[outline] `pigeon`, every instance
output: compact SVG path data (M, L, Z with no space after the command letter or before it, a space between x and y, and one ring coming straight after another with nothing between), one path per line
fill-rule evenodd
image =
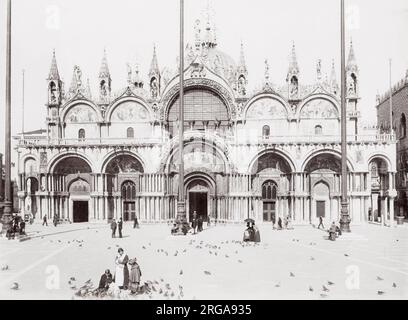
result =
M326 298L328 296L325 294L320 294L321 299L322 298Z
M165 281L161 278L160 281L163 282Z
M382 295L386 293L384 292L379 290L380 291L377 291L378 296L379 295Z
M159 294L162 294L163 292L163 291L160 287Z
M72 281L76 281L75 277L71 277L70 280Z
M324 292L329 292L330 290L326 287L325 287L323 284L322 289Z
M184 249L183 252L184 253L188 250L186 249Z
M309 291L312 292L315 290L310 286L309 287Z
M384 279L378 276L377 275L377 280L380 281L384 280Z
M326 283L330 286L334 285L334 283L330 281L329 281Z
M183 270L180 270L179 275L183 275Z
M154 287L156 286L152 286L152 290L155 292L157 292L156 288Z
M109 250L112 248L110 247L106 248Z
M314 257L310 257L310 260L313 261L316 259Z
M19 288L19 284L16 282L14 282L11 288L13 290L18 290Z
M165 285L166 289L170 290L171 289L170 284L166 283L168 284Z
M397 287L396 283L393 283L392 287L395 288Z
M179 290L182 291L183 291L183 288L180 284L179 286Z
M174 255L175 256L179 255L178 254L178 251L176 251Z
M278 283L274 285L276 286L274 287L278 288L282 285L279 283Z
M170 296L173 297L175 296L174 292L171 292Z
M205 271L203 272L207 275L211 275L211 272L207 271Z
M344 254L345 257L349 257L349 255L348 254Z
M149 241L149 246L151 246L151 243Z
M146 249L146 247L144 246L142 246L142 249Z
M228 258L230 257L226 254L225 257Z
M243 261L242 260L238 260L239 263L243 263Z
M291 272L290 273L290 277L295 277L295 274Z
M167 291L166 291L164 295L164 297L168 297L169 295Z
M212 253L212 251L209 251L210 256Z
M219 253L215 252L215 255L218 256L218 254Z

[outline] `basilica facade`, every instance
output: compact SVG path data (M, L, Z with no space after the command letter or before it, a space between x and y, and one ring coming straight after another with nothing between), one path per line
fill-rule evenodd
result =
M99 74L98 93L92 96L89 83L83 80L80 67L75 65L71 84L67 91L59 73L55 52L47 81L47 133L19 137L17 149L19 157L19 200L22 213L33 213L36 219L58 215L60 219L73 222L106 221L121 217L126 221L136 217L143 223L168 222L175 219L179 184L178 130L182 124L185 130L184 141L185 190L187 218L195 211L204 217L227 223L240 222L249 217L260 223L274 221L289 216L295 224L314 224L321 216L328 222L339 220L341 195L340 91L333 65L330 78L325 77L320 61L317 62L315 83L304 85L293 44L286 78L279 87L270 82L269 62L265 61L265 74L258 77L264 84L255 91L248 91L248 75L243 44L237 62L219 48L214 31L209 23L202 29L197 22L194 41L186 47L184 76L185 98L185 121L181 124L178 118L179 102L179 70L173 73L159 67L158 56L155 48L147 81L143 80L137 68L129 67L125 87L114 93L106 52L103 58ZM357 224L372 220L385 224L393 222L395 197L396 149L394 136L363 128L360 124L359 69L351 44L347 66L347 117L348 139L347 150L349 211L353 223Z

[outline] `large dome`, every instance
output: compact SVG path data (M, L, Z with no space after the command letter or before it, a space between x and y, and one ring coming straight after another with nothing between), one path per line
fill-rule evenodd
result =
M207 52L203 54L204 64L209 68L217 74L223 77L227 80L230 80L235 73L237 68L235 61L227 54L221 51L215 47L213 48L209 48Z

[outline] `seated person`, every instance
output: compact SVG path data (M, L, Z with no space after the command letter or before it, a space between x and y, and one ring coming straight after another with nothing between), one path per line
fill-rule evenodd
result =
M329 239L333 241L335 241L336 237L336 234L337 228L335 224L335 222L333 222L329 230L328 229L329 235Z
M108 290L110 285L113 281L113 276L108 268L102 276L101 276L98 289L99 289L100 293L102 291L106 291Z

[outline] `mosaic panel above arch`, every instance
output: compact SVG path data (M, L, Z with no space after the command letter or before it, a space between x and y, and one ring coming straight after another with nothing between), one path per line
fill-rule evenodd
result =
M95 111L89 106L85 104L81 104L83 105L77 105L71 108L67 113L65 117L65 122L70 123L93 123L97 121L97 115Z
M269 98L261 98L252 104L248 109L246 115L247 119L257 119L261 120L268 119L286 119L288 115L287 116L287 111L285 107L282 103L275 99Z
M300 118L303 119L339 119L339 114L337 108L333 104L333 103L327 100L323 99L313 99L305 104L300 113Z
M127 101L129 102L124 102L117 106L112 113L110 121L113 122L133 122L137 121L141 122L145 121L149 121L149 113L147 109L142 105L136 102L132 101Z

